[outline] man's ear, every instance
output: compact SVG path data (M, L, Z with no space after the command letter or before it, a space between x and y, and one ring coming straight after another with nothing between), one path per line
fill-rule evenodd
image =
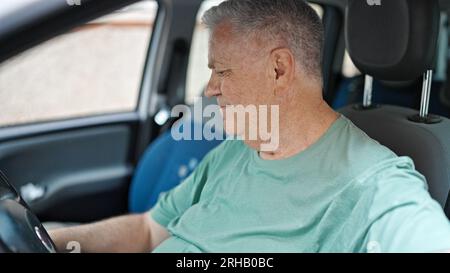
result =
M271 74L273 78L275 86L275 93L278 94L284 93L284 91L288 89L292 83L294 79L295 69L295 60L293 54L291 50L287 48L277 48L272 51L270 55L272 73Z

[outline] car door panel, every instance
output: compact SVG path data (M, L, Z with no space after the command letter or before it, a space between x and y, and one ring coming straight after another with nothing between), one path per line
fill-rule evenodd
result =
M160 98L172 92L166 89L184 87L184 77L169 77L173 44L181 39L186 47L182 54L188 53L197 11L202 0L159 0L158 11L147 51L136 107L125 112L107 113L100 115L70 117L66 120L52 120L0 128L0 170L4 171L12 184L28 198L28 204L42 221L90 222L128 212L128 191L134 167L149 143L159 135L159 128L153 120L161 105ZM46 10L44 16L40 14L36 20L28 19L22 22L24 26L13 26L0 28L0 41L13 41L8 43L0 43L0 62L58 35L117 9L138 1L134 0L100 1L89 0L75 8L62 4ZM181 84L166 86L167 79ZM33 35L38 32L46 35Z
M0 165L9 178L10 183L18 189L35 212L44 218L53 220L88 221L127 211L126 202L128 184L132 173L132 164L129 153L133 138L132 129L127 125L113 125L107 126L73 130L24 138L0 143ZM101 201L108 205L104 208L100 205ZM43 191L39 197L39 190ZM33 195L33 191L38 193Z

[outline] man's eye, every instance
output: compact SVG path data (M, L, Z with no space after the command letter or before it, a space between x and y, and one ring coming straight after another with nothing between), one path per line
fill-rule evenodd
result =
M224 76L226 74L227 70L223 70L225 71L216 71L216 75L218 75L220 77Z

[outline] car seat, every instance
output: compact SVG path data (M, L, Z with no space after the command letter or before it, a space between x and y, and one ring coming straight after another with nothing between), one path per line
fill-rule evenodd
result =
M431 86L432 70L438 33L440 12L438 2L434 0L407 0L385 1L379 6L373 6L367 5L366 1L354 0L349 0L346 10L346 46L354 63L360 71L366 75L363 105L357 104L347 106L339 110L354 123L371 137L392 150L397 154L411 157L415 163L416 169L426 177L430 195L445 208L447 216L450 216L449 200L450 180L450 120L444 117L428 114L429 98L429 93ZM411 108L384 104L376 105L371 103L372 79L391 81L405 81L417 79L420 75L424 76L422 96L420 112Z

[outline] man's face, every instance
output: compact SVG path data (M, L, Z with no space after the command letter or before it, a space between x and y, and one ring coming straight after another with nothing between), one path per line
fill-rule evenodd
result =
M269 53L255 41L232 33L230 24L224 23L216 28L213 32L209 44L209 66L212 71L210 80L206 90L206 95L210 97L215 96L222 111L224 117L225 129L228 134L233 134L242 135L243 132L226 125L231 123L227 118L225 107L236 106L240 105L245 107L250 106L269 105L273 104L273 81L270 74L271 72L269 68ZM247 122L245 126L247 130L249 125Z

